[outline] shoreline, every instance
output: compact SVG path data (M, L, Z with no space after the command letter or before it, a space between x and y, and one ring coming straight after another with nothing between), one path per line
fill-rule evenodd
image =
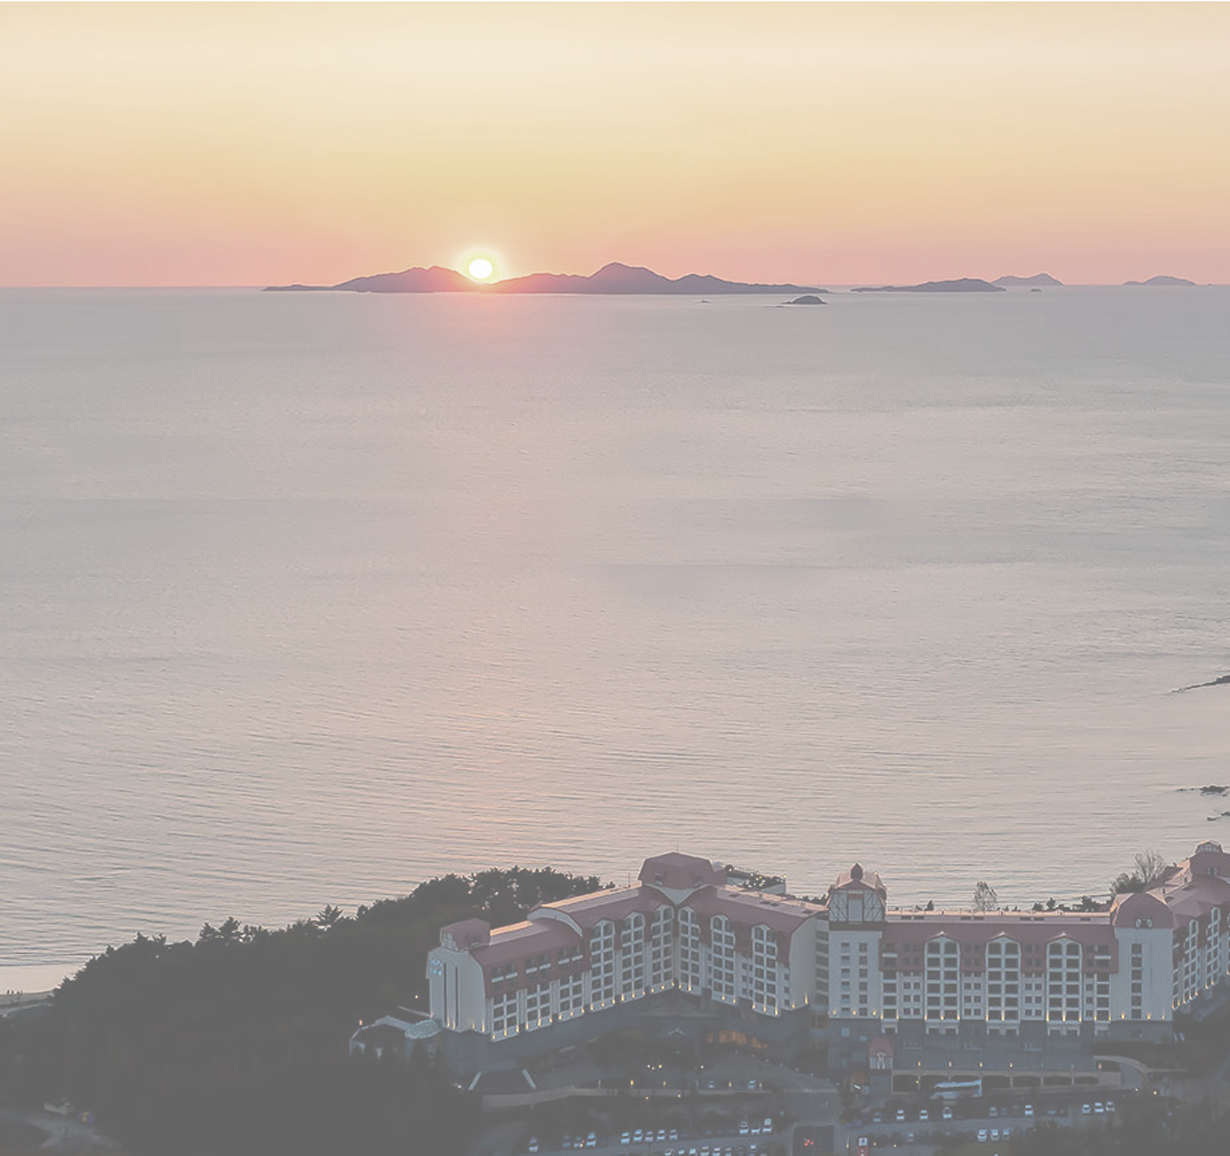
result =
M10 997L17 995L48 994L56 989L66 979L76 974L87 961L83 959L75 963L19 964L0 964L0 1008L5 1007Z

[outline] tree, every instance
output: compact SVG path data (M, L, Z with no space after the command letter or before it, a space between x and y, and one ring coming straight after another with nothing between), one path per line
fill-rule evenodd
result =
M1125 872L1120 874L1111 885L1112 895L1145 891L1162 876L1168 865L1164 856L1158 851L1142 851L1135 855L1135 872Z
M1159 851L1142 851L1135 855L1136 872L1143 882L1146 888L1158 879L1168 865L1166 859Z
M336 924L343 918L343 912L341 908L333 905L327 905L317 916L315 921L318 926L326 930L332 927Z
M973 910L977 912L988 912L998 910L999 906L997 894L993 888L983 880L976 883L973 895Z

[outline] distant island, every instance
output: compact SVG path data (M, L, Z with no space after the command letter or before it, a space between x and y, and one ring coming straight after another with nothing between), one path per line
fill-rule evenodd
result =
M1005 275L995 279L991 284L1005 288L1014 287L1062 287L1064 283L1046 273L1041 273L1028 277Z
M1193 286L1197 283L1187 279L1165 275L1158 275L1143 281L1132 280L1122 283L1126 286Z
M473 292L527 294L656 294L660 295L824 293L828 290L790 284L765 284L730 281L710 275L689 274L676 279L667 278L647 268L612 262L590 275L537 273L487 284L471 280L457 271L436 266L354 278L334 285L318 286L297 284L266 287L266 291L292 292L333 290L384 293Z
M915 285L899 286L857 287L850 290L857 293L868 292L935 292L939 293L960 292L1006 292L1003 287L978 278L962 278L949 280L930 281Z

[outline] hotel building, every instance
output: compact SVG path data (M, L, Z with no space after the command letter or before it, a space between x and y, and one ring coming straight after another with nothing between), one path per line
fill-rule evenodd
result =
M1224 978L1230 965L1230 858L1217 843L1202 843L1188 860L1168 869L1143 892L1121 895L1103 911L991 912L889 910L884 882L856 864L838 877L821 903L752 888L741 878L702 858L673 853L646 859L636 884L540 905L522 923L495 929L477 918L445 926L428 960L431 1017L441 1030L436 1041L454 1070L474 1072L509 1067L622 1027L662 1028L712 1039L737 1039L785 1056L825 1040L833 1069L891 1066L892 1038L1037 1043L1053 1038L1165 1038L1175 1015Z

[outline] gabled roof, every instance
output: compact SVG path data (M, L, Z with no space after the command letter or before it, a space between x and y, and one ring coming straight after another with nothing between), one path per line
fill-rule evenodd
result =
M699 917L708 918L717 915L725 915L733 923L745 926L765 925L775 932L791 933L812 917L823 914L825 908L798 900L766 893L745 890L706 889L693 895L685 905L691 907Z
M1006 938L1027 946L1038 946L1066 937L1086 945L1115 945L1115 936L1107 913L1050 912L1046 913L998 913L943 912L889 912L883 940L885 946L920 945L941 936L964 946L974 946L989 943L998 938Z
M1115 927L1129 928L1137 925L1136 920L1140 921L1140 926L1151 926L1155 928L1172 928L1175 922L1173 914L1163 899L1155 892L1121 894L1116 897L1111 909L1111 920Z
M540 921L515 924L493 931L488 945L473 948L469 954L485 968L503 964L518 962L530 956L576 945L578 941L577 935L564 924L557 921Z
M646 859L638 876L639 882L651 886L662 887L676 891L684 891L705 886L723 886L726 881L726 872L706 859L677 852L672 852Z
M875 872L867 873L861 865L856 862L847 870L841 872L830 890L865 888L870 888L880 893L882 897L887 896L886 888L880 876Z
M543 904L533 910L549 908L566 914L583 929L589 929L602 920L621 920L633 912L650 913L656 908L665 904L664 899L639 887L614 888Z

